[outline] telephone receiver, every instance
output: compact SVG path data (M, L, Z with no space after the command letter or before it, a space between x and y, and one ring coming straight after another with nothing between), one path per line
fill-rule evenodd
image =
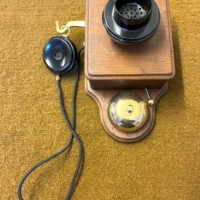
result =
M104 0L100 1L96 0L86 0L86 18L85 41L85 69L86 91L97 103L99 108L102 123L108 135L117 140L123 142L135 142L144 138L150 133L154 126L155 122L156 107L160 97L166 93L168 89L168 81L173 78L175 74L174 59L172 36L170 24L169 5L168 0Z

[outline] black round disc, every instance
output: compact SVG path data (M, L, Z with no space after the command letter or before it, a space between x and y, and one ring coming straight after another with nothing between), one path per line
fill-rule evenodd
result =
M44 47L43 52L43 59L45 64L49 70L56 74L65 74L67 73L73 68L76 58L77 51L74 45L70 40L66 38L61 36L57 36L50 39Z

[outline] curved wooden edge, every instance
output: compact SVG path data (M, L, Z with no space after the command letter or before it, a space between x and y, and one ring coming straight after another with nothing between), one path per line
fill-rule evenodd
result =
M165 83L162 88L158 89L149 89L149 94L150 92L151 97L154 101L155 102L153 106L149 106L149 115L147 121L143 127L137 131L136 131L132 133L126 133L119 130L114 127L111 123L108 117L108 109L111 99L118 93L125 90L93 90L90 85L90 83L86 78L85 85L87 94L95 100L98 105L100 112L101 121L104 128L108 134L110 136L116 140L122 142L135 142L140 140L146 137L151 131L154 126L156 117L155 116L156 106L158 102L159 99L167 92L168 88L168 83ZM139 95L145 100L148 100L147 95L144 89L135 89L131 90L127 90L133 92Z

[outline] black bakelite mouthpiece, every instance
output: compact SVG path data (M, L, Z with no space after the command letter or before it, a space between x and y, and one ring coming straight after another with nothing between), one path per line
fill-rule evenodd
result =
M160 22L160 13L158 8L154 0L109 0L103 11L103 23L106 30L111 38L115 41L119 43L126 44L133 43L142 42L147 40L153 36L157 30Z
M61 36L57 36L50 39L44 47L43 52L43 59L46 66L49 70L56 74L58 74L60 75L68 73L73 67L75 63L77 55L77 51L75 46L70 40L66 38Z

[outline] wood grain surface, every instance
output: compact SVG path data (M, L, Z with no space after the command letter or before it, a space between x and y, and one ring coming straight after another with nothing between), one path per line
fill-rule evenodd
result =
M166 81L174 77L175 72L174 65L174 60L172 40L169 15L169 9L168 0L156 0L161 14L161 21L157 32L151 39L143 43L131 45L121 45L112 41L104 28L102 21L102 13L107 1L105 0L100 1L92 0L86 0L86 36L85 67L85 74L87 79L91 81L91 86L95 89L110 89L116 85L119 89L135 85L143 86L141 81L146 81L149 87L161 87L163 84L162 80ZM103 84L104 80L109 81ZM116 80L123 80L123 84L122 82ZM114 85L112 82L114 79ZM152 84L152 80L155 82ZM106 87L110 86L110 88Z

